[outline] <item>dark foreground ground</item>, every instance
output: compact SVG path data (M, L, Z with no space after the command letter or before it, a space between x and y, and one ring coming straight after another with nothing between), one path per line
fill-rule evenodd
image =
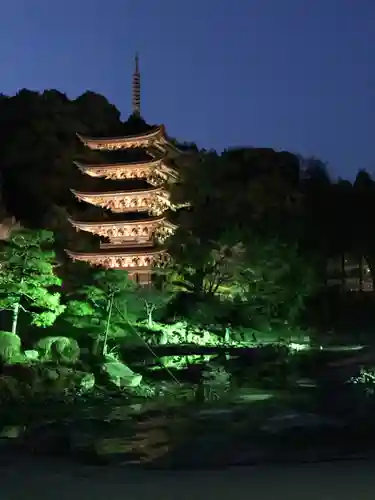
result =
M160 500L250 500L275 500L283 498L287 500L365 500L373 500L375 496L375 461L348 461L329 463L243 467L214 471L152 471L132 470L113 467L92 467L68 464L59 460L21 457L15 456L0 464L0 500L26 500L30 499L45 500Z

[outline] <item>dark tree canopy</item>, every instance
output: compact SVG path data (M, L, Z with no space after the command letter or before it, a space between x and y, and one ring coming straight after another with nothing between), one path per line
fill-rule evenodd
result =
M180 180L173 188L172 197L174 201L185 204L185 208L173 215L180 228L169 244L174 261L173 276L190 291L215 293L226 288L240 290L243 298L244 276L257 275L262 258L262 245L269 261L265 273L273 296L281 283L293 283L304 295L309 288L302 278L312 271L317 281L324 281L328 258L342 258L347 254L366 260L375 276L375 184L368 172L360 171L354 182L331 179L326 164L315 158L304 159L288 152L256 147L226 149L220 154L214 151L200 150L194 143L171 141L189 153L190 160L179 165ZM113 136L142 133L151 128L142 118L132 115L125 122L121 121L120 111L104 97L89 90L74 100L54 89L38 92L22 89L14 97L0 95L0 177L2 188L1 213L3 217L15 216L24 227L49 229L54 232L57 258L63 259L65 247L79 250L90 249L95 239L89 235L75 232L67 220L68 216L89 221L109 217L106 211L77 202L69 189L87 191L101 189L103 180L82 175L74 164L74 160L95 163L103 160L103 154L86 149L76 137L76 133L94 136ZM279 285L272 281L270 274L281 253L283 257L283 275L278 277ZM69 273L72 263L66 263L59 273ZM296 268L300 276L299 285L295 280ZM134 152L121 153L129 159Z

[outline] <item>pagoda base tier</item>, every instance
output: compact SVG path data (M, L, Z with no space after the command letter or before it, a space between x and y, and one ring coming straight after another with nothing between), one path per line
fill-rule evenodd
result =
M84 253L65 250L68 256L74 261L82 261L94 266L112 269L124 270L128 272L129 278L141 284L151 284L151 276L154 268L164 264L168 261L168 254L164 249L152 248L113 248L102 249L97 252Z

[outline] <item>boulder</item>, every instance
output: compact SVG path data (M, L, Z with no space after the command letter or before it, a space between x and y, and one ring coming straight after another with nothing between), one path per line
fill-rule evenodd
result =
M103 364L102 367L103 372L106 374L110 383L114 385L119 388L129 388L138 387L142 380L142 375L134 373L130 368L123 363L119 361L108 361Z
M25 350L24 352L24 356L27 361L37 361L39 358L39 352L36 350Z
M20 438L25 429L25 426L17 425L7 425L2 428L0 432L0 440L9 439L16 439Z
M93 389L95 385L95 377L93 373L84 373L81 378L79 382L79 387L81 392L87 392Z

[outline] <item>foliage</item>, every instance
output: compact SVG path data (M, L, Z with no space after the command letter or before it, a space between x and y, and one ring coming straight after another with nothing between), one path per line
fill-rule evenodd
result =
M186 321L178 321L170 324L160 323L162 322L153 323L152 328L147 327L144 333L142 328L139 328L139 332L143 339L147 341L152 340L154 344L165 345L192 344L197 345L219 345L219 341L218 336L205 329L199 327Z
M356 386L361 389L366 396L373 396L375 393L375 368L367 369L361 367L359 374L350 378L349 383Z
M36 343L34 348L39 354L39 358L44 361L53 361L59 363L76 363L80 356L80 349L76 340L68 337L54 337L48 336L41 339Z
M135 285L128 279L126 272L119 270L92 270L91 275L87 274L88 279L85 284L77 283L77 287L73 290L69 292L70 299L67 304L65 319L76 327L86 330L87 334L94 338L96 343L96 347L103 343L103 349L106 350L107 338L122 337L126 335L127 323L129 317L127 303L131 296L131 292L135 289Z
M2 131L0 139L0 164L2 168L4 187L4 197L7 210L24 224L39 227L44 217L54 205L64 207L70 214L80 210L70 192L70 188L75 186L79 189L89 189L98 182L81 174L73 163L74 159L81 157L84 149L76 137L76 133L99 135L121 135L122 127L119 111L102 96L89 91L73 100L69 100L66 95L55 90L48 90L41 93L24 89L13 96L0 100L0 123Z
M21 355L21 340L19 336L9 332L0 331L0 361L4 363L10 363L18 359Z
M327 259L337 258L344 262L344 256L349 254L359 262L367 261L373 278L375 271L375 183L367 172L361 170L353 183L330 178L325 164L315 158L304 159L283 151L252 147L227 150L220 154L185 145L191 159L178 165L180 180L173 187L172 200L186 207L177 214L179 229L170 243L170 250L175 262L168 279L189 295L189 318L198 323L259 321L257 317L274 315L281 320L295 321L305 306L306 297L320 292L326 278ZM45 227L56 232L55 248L58 258L64 262L63 248L82 250L91 248L94 238L84 232L76 233L67 220L69 215L79 220L95 219L107 216L106 211L77 203L70 191L72 187L82 191L95 190L103 185L102 180L81 174L73 162L77 160L90 163L107 160L107 154L95 152L83 147L75 134L106 136L143 132L149 127L144 121L133 116L125 123L121 122L119 111L102 96L89 91L72 100L57 90L38 92L23 89L13 96L0 98L0 171L3 194L0 210L2 216L14 215L24 227ZM76 268L69 261L57 270L67 286ZM140 300L136 309L144 308L145 319L151 303ZM151 305L156 317L163 312L164 299L159 298L162 307ZM108 162L122 161L121 153L109 153ZM105 186L110 186L111 181L105 180ZM259 272L261 266L266 266L264 272ZM310 301L311 307L316 307L315 301ZM314 311L309 318L317 317Z
M312 260L307 252L302 253L303 233L303 198L301 193L299 159L288 153L277 153L271 150L253 149L227 151L220 155L212 152L201 154L199 161L182 169L182 181L171 195L177 200L189 203L191 208L180 215L180 227L170 242L170 250L173 257L173 283L194 296L189 313L191 319L204 324L217 323L233 323L249 325L263 317L273 320L296 322L303 308L306 299L316 289L317 279Z
M86 266L84 275L86 284L82 285L80 278L77 283L71 283L65 319L77 328L84 329L89 335L95 339L97 346L103 343L103 350L107 351L107 340L120 337L133 336L135 331L132 325L138 322L146 321L148 325L152 327L155 313L162 313L171 298L171 293L153 288L148 289L140 287L133 281L129 280L128 275L125 271L100 269L94 270Z
M155 315L159 315L159 319L163 315L168 305L173 299L174 295L173 292L167 289L157 289L153 287L136 287L133 293L131 302L128 308L127 314L133 309L137 311L141 311L142 315L146 320L149 328L152 328L155 319Z
M55 253L49 248L53 243L53 235L48 230L36 231L23 229L12 233L8 241L3 243L0 253L1 270L0 279L0 309L12 311L13 315L12 326L12 332L16 333L19 314L21 310L31 317L32 324L41 327L51 326L64 309L64 306L60 304L60 292L51 290L61 286L61 280L54 274L55 260Z
M210 365L202 372L202 383L204 394L204 400L216 400L220 399L229 393L231 386L231 375L225 368L221 366L216 366Z
M23 409L30 410L32 401L37 402L39 408L44 408L39 412L39 423L41 418L45 418L45 405L52 401L66 401L67 395L81 395L89 391L93 388L95 382L95 378L92 373L83 372L66 366L52 366L47 364L37 363L31 363L27 365L20 364L6 365L0 378L0 401L3 403L21 403ZM22 419L27 419L23 410L22 412ZM62 408L59 408L60 417ZM28 406L24 406L26 402Z
M297 246L285 243L275 239L262 240L264 241L254 240L248 251L247 259L237 268L231 292L234 302L241 310L240 314L245 324L251 324L251 319L256 317L258 322L262 317L267 318L269 322L279 321L296 324L306 300L316 290L316 280L314 270L309 266L301 255Z
M139 289L135 283L129 279L127 273L121 270L108 270L104 269L94 270L87 268L86 284L77 283L69 293L70 300L68 301L65 319L76 327L84 330L95 339L95 349L99 349L99 345L103 345L103 352L107 351L107 340L126 336L132 333L130 324L145 317L144 305L136 294Z

